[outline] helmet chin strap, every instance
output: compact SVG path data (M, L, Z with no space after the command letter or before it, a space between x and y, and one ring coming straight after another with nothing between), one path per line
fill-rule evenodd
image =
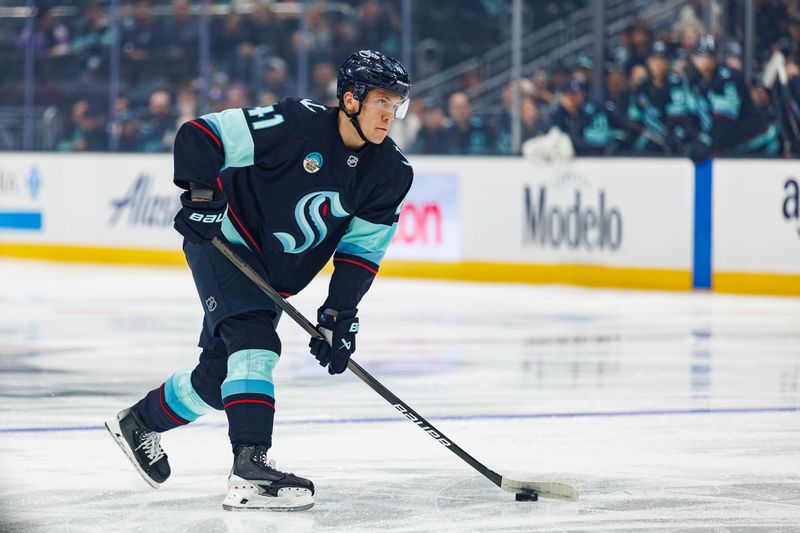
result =
M362 110L362 102L358 100L359 106L358 110L354 113L348 113L344 105L343 98L340 102L340 108L342 111L348 118L356 130L361 139L368 144L372 143L365 137L358 121L358 117Z

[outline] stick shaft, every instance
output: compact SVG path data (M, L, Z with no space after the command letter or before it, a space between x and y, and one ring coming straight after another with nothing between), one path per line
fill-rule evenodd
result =
M482 464L447 437L413 409L378 381L351 358L348 362L347 368L394 407L411 421L500 488L502 481L502 476ZM212 244L225 256L247 277L302 328L313 337L325 340L324 336L301 313L276 291L256 272L219 238L214 236Z

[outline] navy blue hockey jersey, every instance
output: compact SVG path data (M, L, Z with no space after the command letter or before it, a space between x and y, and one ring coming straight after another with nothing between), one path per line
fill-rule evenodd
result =
M228 241L246 246L264 263L271 285L284 296L296 294L306 286L333 255L335 266L325 307L340 310L355 308L370 286L395 231L403 200L411 185L413 176L411 165L389 137L380 145L368 144L357 152L345 147L338 129L338 110L307 100L288 99L274 105L252 109L232 109L207 115L184 124L176 135L174 182L186 190L191 182L224 191L228 202L228 210L222 225L222 233Z
M719 65L708 81L696 74L691 84L692 97L690 104L698 125L699 139L715 151L723 155L751 155L759 153L773 155L778 152L779 146L776 126L765 121L755 108L748 88L743 77L738 71Z

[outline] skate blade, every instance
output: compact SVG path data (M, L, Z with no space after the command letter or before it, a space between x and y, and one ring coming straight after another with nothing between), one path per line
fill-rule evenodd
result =
M231 478L229 482L229 491L223 502L223 509L230 511L272 511L285 512L300 511L310 509L315 504L310 490L301 488L283 488L278 491L278 496L263 495L259 491L257 486L240 478Z
M161 484L150 478L139 465L133 456L133 452L122 434L119 423L118 414L111 419L107 420L104 425L111 436L140 475L148 485L155 489L159 489Z

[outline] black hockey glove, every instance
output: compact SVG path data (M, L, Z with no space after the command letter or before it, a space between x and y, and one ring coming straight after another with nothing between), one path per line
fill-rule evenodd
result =
M192 201L189 190L180 195L182 208L174 218L174 228L189 241L195 244L210 240L220 233L221 224L227 205L226 199L222 198L208 201Z
M323 367L328 366L328 372L332 375L341 373L345 371L350 357L356 350L356 334L359 330L359 320L356 316L357 309L336 312L329 309L323 310L321 307L318 311L318 320L317 329L331 339L331 343L317 338L311 338L309 345L312 353Z

